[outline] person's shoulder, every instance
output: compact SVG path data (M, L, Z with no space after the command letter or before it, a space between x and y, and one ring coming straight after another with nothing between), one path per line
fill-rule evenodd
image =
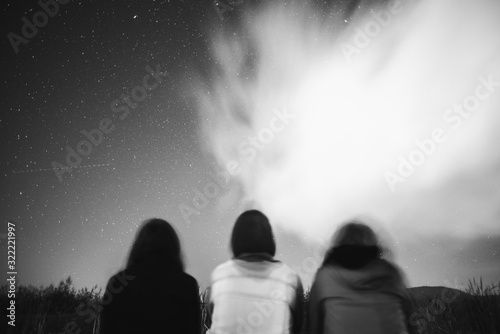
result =
M125 268L126 269L121 269L109 278L108 282L107 283L108 286L112 284L117 281L122 282L132 280L134 277L135 279L135 274L133 273L129 270Z
M188 294L190 295L194 294L198 294L200 288L197 280L191 275L183 271L175 274L169 282L170 284L169 293L171 293L171 288L174 286L178 293L183 294Z
M217 266L216 266L215 270L220 269L221 269L234 266L236 265L236 261L234 259L230 259L222 263Z
M399 269L397 265L385 259L377 259L373 261L373 264L380 267L384 269L388 272L394 275L399 275L401 274L401 270Z
M331 281L333 277L334 278L338 276L339 272L343 270L341 267L330 265L323 265L318 268L314 277L314 281L320 282L327 281Z
M137 288L137 284L133 284L136 277L135 275L132 275L130 271L126 269L122 269L110 277L107 282L105 289L105 294L109 296L117 294L119 292L121 296L127 295L133 291Z
M286 283L296 286L301 284L301 280L300 277L297 272L292 269L291 267L286 264L282 262L275 262L271 264L277 268L279 272L279 276L286 281Z
M186 285L193 286L199 287L198 286L198 281L191 275L183 271L181 275L184 281L185 283L186 281Z
M375 263L374 264L378 267L377 271L386 273L385 274L387 278L388 276L392 282L405 286L407 285L407 281L406 276L403 270L397 265L396 264L384 259L377 259Z
M296 273L291 267L284 263L280 261L276 261L278 262L272 262L272 266L273 265L283 271L289 273L297 275Z
M325 265L320 265L320 266L317 271L317 274L326 275L331 275L335 273L344 272L342 271L346 271L350 270L339 265L327 264L323 264Z
M232 259L230 259L216 266L212 272L212 275L223 272L229 269L237 266L235 261Z

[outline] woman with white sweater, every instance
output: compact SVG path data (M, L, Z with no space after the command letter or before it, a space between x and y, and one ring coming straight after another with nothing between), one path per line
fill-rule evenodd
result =
M299 276L286 265L274 258L276 247L273 232L268 219L261 211L251 210L243 213L237 219L232 232L231 241L231 248L234 258L218 266L212 273L209 297L210 334L235 333L264 333L299 334L302 327L303 309L303 289Z

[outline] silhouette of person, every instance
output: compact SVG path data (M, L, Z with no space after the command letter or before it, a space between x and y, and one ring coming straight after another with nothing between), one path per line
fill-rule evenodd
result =
M406 289L403 275L396 266L381 258L382 250L377 237L371 228L361 222L353 221L341 227L336 233L333 239L333 244L326 254L322 265L317 272L311 288L309 306L309 334L327 334L331 333L340 334L354 333L359 334L409 334L408 320L409 304L409 296Z
M272 228L267 217L261 212L257 210L251 210L243 213L237 218L232 233L230 245L234 258L216 267L211 276L211 285L208 291L208 312L211 323L210 334L231 333L299 333L302 327L303 311L303 289L299 276L286 265L274 258L276 247Z
M179 238L171 225L162 219L150 219L145 221L139 230L130 250L125 269L110 278L108 282L105 295L102 302L103 306L101 314L101 330L103 334L126 333L180 333L199 334L201 330L199 289L197 281L191 276L184 272Z

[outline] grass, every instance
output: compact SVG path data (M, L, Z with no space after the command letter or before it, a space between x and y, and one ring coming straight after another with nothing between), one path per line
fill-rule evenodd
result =
M47 287L19 286L16 292L15 304L16 308L16 316L15 327L7 325L8 333L34 333L43 334L64 332L67 325L71 326L73 322L82 330L81 333L93 333L92 328L94 324L87 323L76 311L79 305L97 305L101 299L102 291L98 290L96 286L90 290L84 288L77 291L72 285L72 281L69 276L66 280L62 280L58 286L50 285ZM7 294L8 289L7 285L0 286L0 306L5 310L8 306L9 300Z
M479 334L500 333L500 285L484 285L481 278L478 282L474 279L469 282L467 287L463 291L441 287L422 287L409 289L412 305L410 320L411 334L440 334L444 333L463 334ZM70 333L91 334L98 334L99 320L99 304L103 291L96 288L76 290L72 285L71 277L67 277L56 286L52 285L47 287L19 286L16 295L16 327L8 326L8 333L18 333L57 334L66 332ZM0 305L5 310L8 306L7 285L2 285L0 289ZM206 309L202 302L202 322L206 317ZM200 292L200 300L204 300L204 293ZM307 304L308 291L305 296ZM204 326L203 333L207 330Z
M482 280L476 281L474 278L463 291L441 287L428 294L419 293L421 288L416 288L410 289L410 293L412 302L412 314L410 317L411 333L422 333L435 334L439 333L468 334L479 334L500 333L500 285L494 285L484 286Z

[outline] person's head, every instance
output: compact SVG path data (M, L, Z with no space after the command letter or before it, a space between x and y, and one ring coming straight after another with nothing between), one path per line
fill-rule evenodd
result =
M326 253L323 265L329 264L338 265L352 269L357 269L362 267L372 260L381 257L381 248L377 237L372 229L365 224L359 221L350 221L339 228L334 235L331 248Z
M378 246L378 240L375 234L371 228L363 223L359 221L350 221L339 228L335 234L333 241L334 248L335 247L348 245L353 246Z
M167 221L157 218L153 218L143 222L135 238L130 251L127 263L127 268L133 267L145 263L155 262L153 264L160 266L165 265L179 269L183 269L183 262L181 256L181 252L180 241L173 227Z
M268 219L263 213L257 210L250 210L242 213L237 219L233 228L230 245L235 258L245 253L266 253L274 257L276 250L276 246L272 228Z

